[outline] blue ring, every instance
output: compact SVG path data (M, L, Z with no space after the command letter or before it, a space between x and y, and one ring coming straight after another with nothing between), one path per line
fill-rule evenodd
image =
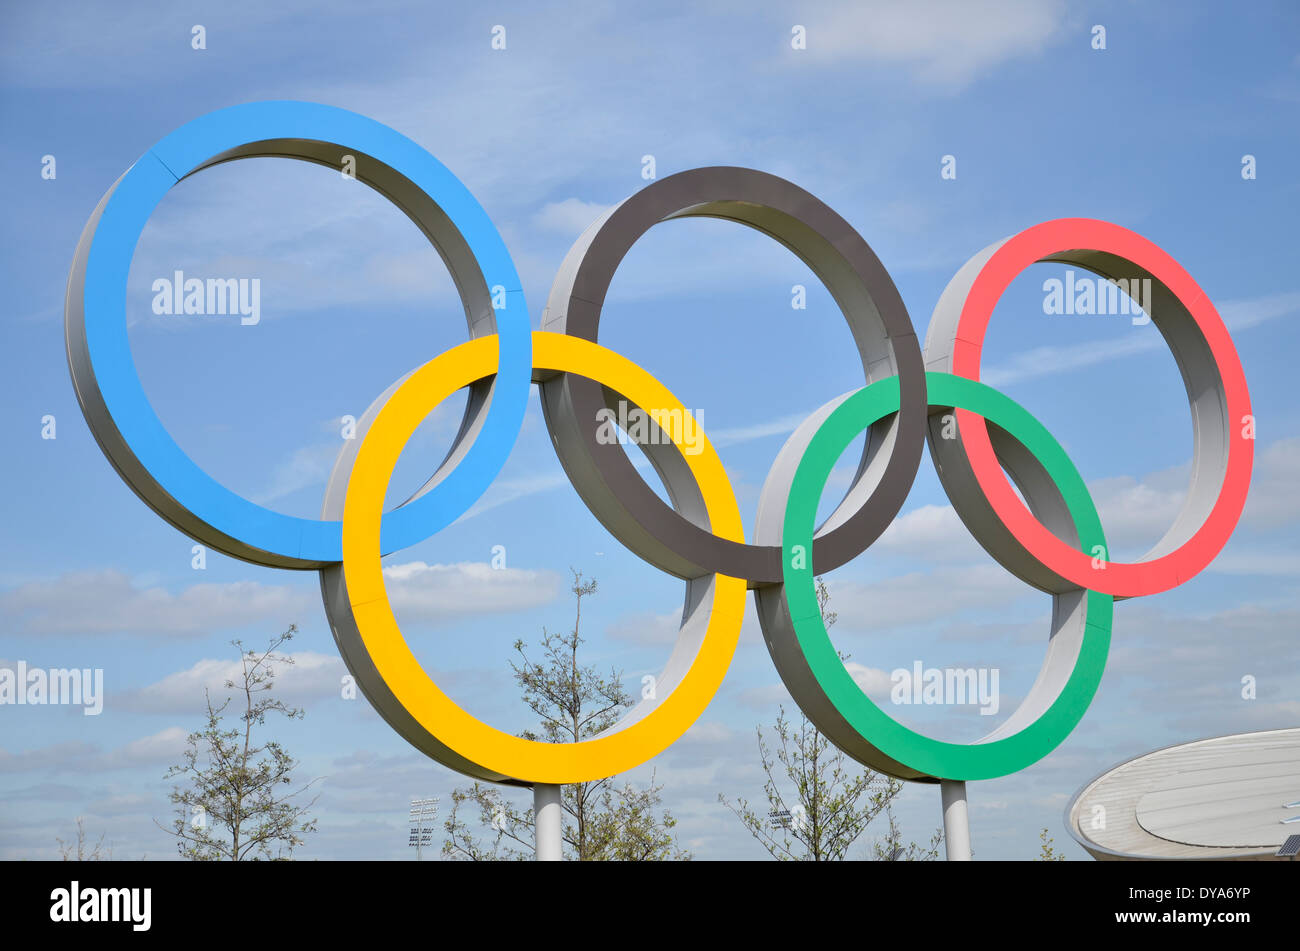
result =
M86 262L83 307L86 348L100 395L128 450L172 499L205 524L249 547L280 557L320 563L341 563L341 522L308 519L276 513L226 489L193 462L168 434L144 394L129 348L125 308L125 287L134 250L145 224L167 191L190 172L232 149L273 139L305 139L334 144L369 155L402 175L431 197L460 233L476 259L487 287L505 287L505 307L494 310L500 347L499 370L484 425L458 466L429 492L383 516L381 543L384 553L413 545L452 523L478 499L503 467L523 422L531 380L531 340L528 313L514 263L493 223L463 184L435 158L411 140L380 123L346 110L310 103L282 101L244 104L209 113L171 132L126 172L109 195L94 234Z

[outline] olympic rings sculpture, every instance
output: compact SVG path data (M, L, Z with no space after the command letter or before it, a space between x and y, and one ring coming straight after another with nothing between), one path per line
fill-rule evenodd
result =
M697 720L721 684L737 646L747 588L753 588L765 642L783 682L814 726L859 762L899 778L926 782L997 777L1031 765L1059 745L1081 719L1100 681L1108 653L1114 600L1168 590L1204 569L1226 543L1244 507L1253 461L1253 418L1241 361L1211 300L1169 254L1127 228L1091 219L1059 219L1037 225L980 251L959 270L938 301L923 348L891 278L862 236L825 204L787 180L744 168L699 168L656 180L602 216L576 241L555 279L539 332L532 332L519 278L497 230L465 187L429 153L388 127L341 109L300 102L260 102L210 112L168 135L113 183L86 224L71 267L64 313L69 366L82 411L103 452L133 491L160 516L198 542L257 565L319 571L325 608L339 651L370 703L407 742L449 767L482 780L523 784L591 781L634 767L668 748ZM230 492L197 467L171 439L146 399L130 355L125 310L126 277L140 232L164 194L177 182L215 164L252 156L281 156L341 168L344 155L355 156L356 177L385 195L417 224L446 262L464 305L470 339L415 369L376 398L341 451L327 486L320 521L280 515ZM639 557L687 582L683 623L658 687L601 736L574 744L548 744L515 737L474 718L443 693L409 650L388 603L379 557L430 537L468 510L499 472L521 427L529 388L535 382L561 466L597 519ZM763 486L753 543L747 543L729 478L706 436L697 454L681 452L682 433L694 421L679 400L645 370L596 342L605 294L623 255L655 223L688 215L729 219L769 234L802 259L826 285L840 307L861 357L865 386L826 402L788 438ZM1129 565L1109 561L1101 522L1083 480L1060 445L1026 410L979 380L982 341L991 312L1012 278L1037 260L1068 263L1105 277L1151 279L1150 313L1182 371L1193 419L1194 451L1188 500L1171 528L1145 559ZM963 523L1001 566L1054 599L1045 665L1024 701L994 732L974 744L945 743L920 735L892 719L855 684L831 644L817 606L814 576L849 562L873 543L901 510L927 442L943 486ZM443 463L418 493L387 514L381 509L393 466L417 426L440 402L463 387L470 391L460 433ZM619 396L635 407L680 411L683 428L643 445L673 501L669 507L643 480L620 445L597 438L596 420ZM863 454L845 499L819 527L814 520L828 475L842 451L865 431Z

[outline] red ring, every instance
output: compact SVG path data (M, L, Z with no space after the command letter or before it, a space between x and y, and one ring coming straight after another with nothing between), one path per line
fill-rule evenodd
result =
M1092 219L1068 218L1043 222L1008 239L980 270L964 302L952 351L953 373L978 381L983 340L991 313L1008 285L1026 266L1066 250L1084 249L1113 253L1150 272L1180 300L1204 337L1222 382L1228 411L1228 460L1220 493L1209 515L1193 536L1176 550L1149 562L1128 563L1106 562L1104 571L1093 567L1093 558L1058 539L1035 518L1013 490L994 453L984 418L960 409L957 413L962 440L975 478L999 518L1020 544L1047 568L1078 586L1125 598L1164 591L1192 578L1219 553L1237 524L1244 505L1252 471L1254 441L1241 433L1244 417L1251 415L1249 395L1240 360L1219 314L1207 295L1173 258L1148 239L1115 224Z

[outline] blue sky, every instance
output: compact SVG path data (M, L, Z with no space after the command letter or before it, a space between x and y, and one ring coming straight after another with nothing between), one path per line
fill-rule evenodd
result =
M1054 216L1100 217L1138 231L1171 253L1212 297L1235 337L1259 422L1254 483L1240 528L1213 566L1179 589L1119 604L1107 674L1085 720L1054 754L1019 775L970 785L974 849L980 858L1030 857L1044 825L1074 859L1060 812L1077 787L1113 763L1161 745L1241 730L1295 725L1300 709L1297 608L1300 432L1289 357L1300 351L1300 289L1292 253L1299 200L1300 16L1291 5L999 3L829 4L496 5L471 12L453 4L172 4L108 10L94 3L8 6L0 16L5 341L0 360L7 462L0 474L0 665L104 668L106 697L100 717L65 707L0 707L0 858L51 858L79 815L123 857L169 857L165 771L199 721L201 687L225 680L234 636L255 644L295 622L297 665L281 684L308 716L276 731L321 786L320 829L301 858L404 858L407 800L448 794L461 778L413 752L364 703L340 698L342 667L326 625L315 573L263 569L208 551L206 570L191 569L191 543L140 503L103 458L80 415L65 364L62 305L69 263L86 218L114 179L167 132L209 110L258 99L306 99L352 109L392 126L435 154L479 199L515 256L535 328L557 267L576 236L605 209L642 187L642 156L655 155L658 176L707 164L749 165L790 179L825 201L863 234L892 274L921 336L940 292L966 259L992 242ZM140 238L127 290L131 347L145 389L179 446L229 488L284 512L315 517L346 413L356 415L400 375L465 338L463 318L444 266L413 225L380 196L321 167L259 158L210 169L172 189ZM508 676L509 644L570 624L569 565L601 582L583 618L590 661L622 670L631 690L668 658L683 585L629 554L585 509L554 458L535 396L508 466L472 513L435 537L391 557L390 592L413 650L459 703L505 730L532 726ZM608 296L600 340L651 370L694 410L721 451L751 533L759 489L784 439L812 409L862 383L845 323L805 265L766 237L728 222L691 220L657 226L623 260ZM1035 264L1005 294L990 325L983 375L1037 415L1066 447L1093 490L1116 559L1140 556L1170 525L1185 494L1192 433L1179 373L1157 330L1121 318L1045 316L1041 283L1065 269ZM836 639L871 685L899 665L998 667L1006 716L1042 664L1050 603L986 557L955 517L927 460L898 522L869 552L829 575ZM701 859L763 855L716 796L762 798L754 727L793 707L763 646L751 610L727 683L694 729L631 778L658 777L685 844ZM174 272L261 279L261 323L152 315L150 283ZM392 495L415 488L446 451L464 402L458 396L423 425L397 467ZM908 708L909 721L943 738L972 740L996 725L973 708ZM909 838L926 840L940 818L935 788L908 787L897 813ZM790 308L792 285L809 287L807 310ZM488 569L493 545L506 546L507 571ZM807 50L790 48L793 25L807 27ZM957 178L940 178L942 156L956 157ZM193 25L205 26L207 49L191 49ZM1242 179L1242 156L1255 155L1258 177ZM506 50L490 48L495 24L506 27ZM43 416L55 416L57 439L41 439ZM1257 698L1240 697L1245 675L1258 678ZM57 178L41 178L42 156L55 156ZM1090 47L1095 24L1106 27L1106 50Z

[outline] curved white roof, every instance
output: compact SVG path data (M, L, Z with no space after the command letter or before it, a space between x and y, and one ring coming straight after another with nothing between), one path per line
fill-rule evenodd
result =
M1082 787L1065 810L1066 827L1077 842L1098 859L1164 859L1271 858L1287 836L1300 833L1300 727L1203 739L1147 753L1108 770Z

